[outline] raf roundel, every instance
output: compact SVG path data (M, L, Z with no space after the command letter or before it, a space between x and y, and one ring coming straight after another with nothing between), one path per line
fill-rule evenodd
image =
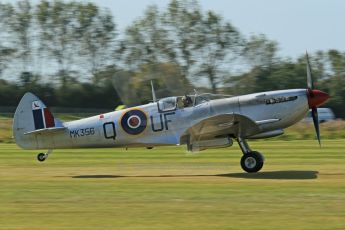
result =
M134 135L140 134L141 133L146 129L147 125L147 118L146 114L143 111L135 109L133 110L131 110L124 113L121 119L121 125L124 131L129 134Z

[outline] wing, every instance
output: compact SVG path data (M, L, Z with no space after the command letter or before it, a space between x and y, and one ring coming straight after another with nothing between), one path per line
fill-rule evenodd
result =
M187 140L188 136L190 141L195 141L208 140L220 137L227 135L246 137L254 135L260 133L260 128L258 123L252 120L245 116L237 114L223 114L207 118L194 125L187 130L184 134L180 141Z

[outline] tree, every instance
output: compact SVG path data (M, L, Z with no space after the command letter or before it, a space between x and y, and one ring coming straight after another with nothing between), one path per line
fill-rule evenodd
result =
M196 62L196 51L198 47L197 40L200 39L200 31L202 19L202 13L199 5L197 1L191 0L182 1L176 0L172 0L164 13L162 18L165 29L166 27L167 38L168 40L167 45L163 51L168 57L170 62L180 66L181 68L182 75L186 77L191 77L192 75L191 70Z
M270 68L263 66L258 66L254 67L248 72L238 76L232 78L232 82L233 84L229 93L238 95L257 92L262 92L267 91L284 89L301 88L306 88L306 67L304 55L295 62L291 60L281 60L272 64Z
M121 52L124 63L130 66L131 70L140 69L141 65L164 63L170 62L179 67L181 72L180 76L193 80L209 81L213 92L216 92L217 85L221 83L223 75L230 69L230 65L231 57L236 56L235 52L240 46L240 33L229 23L224 21L221 16L211 12L204 15L196 1L186 1L172 0L167 9L162 13L154 6L149 7L142 18L134 22L126 31L126 36L121 45Z
M32 36L31 32L32 26L32 6L28 0L24 0L22 1L18 1L15 6L9 5L5 5L3 12L7 12L4 14L8 16L7 21L8 32L10 33L12 41L14 41L16 49L18 53L17 56L21 59L22 65L21 72L29 72L29 66L31 66L32 54ZM3 51L6 53L13 53L14 49L9 48L5 48Z
M9 23L11 20L11 15L13 11L12 6L9 4L4 4L0 3L0 27L2 28L0 31L0 77L7 66L11 61L14 57L15 52L16 53L17 49L13 48L16 46L12 43L14 42L8 42L12 40L8 38L11 32L9 27Z
M336 50L329 50L328 53L328 57L331 69L332 74L331 78L327 80L328 86L329 84L328 89L330 93L331 98L329 103L330 105L334 110L337 116L344 117L345 117L345 111L344 107L345 103L345 53L342 53Z
M6 69L7 65L11 60L16 52L16 49L0 46L0 78L1 76L3 71Z
M167 62L168 60L167 56L164 51L168 45L167 32L162 24L161 17L157 7L155 6L150 6L145 12L143 17L135 22L127 28L125 34L125 38L121 42L120 48L118 52L121 56L122 63L123 63L122 67L127 68L132 71L139 69L141 65L152 64Z
M197 63L198 67L197 76L206 77L211 85L212 92L216 94L218 85L223 83L224 76L227 76L231 67L231 61L238 57L242 44L240 33L229 23L224 21L221 16L209 11L203 19L200 34L197 45L197 54L200 58Z
M75 54L75 48L76 42L75 35L77 31L75 27L76 19L74 15L76 8L76 3L72 2L66 3L59 0L52 2L45 1L43 0L37 5L36 10L37 19L40 30L40 51L46 53L50 57L56 60L58 67L58 74L60 78L60 81L63 86L67 85L68 81L70 78L69 74L71 71L70 67L74 60Z
M40 38L41 52L43 52L52 59L56 61L58 68L58 75L60 78L61 85L65 86L71 81L75 81L74 78L84 76L82 80L84 80L91 75L94 83L98 83L97 76L97 72L106 66L111 64L112 47L114 47L115 35L115 26L112 16L109 11L101 9L96 5L92 3L70 2L65 2L58 0L53 2L46 1L42 1L37 5L36 10L37 19L40 30Z
M244 56L247 60L251 68L255 68L257 67L264 68L268 68L272 67L272 66L277 59L277 42L266 39L268 38L263 34L259 34L261 35L251 35L248 41L246 41L244 51Z
M75 16L78 22L76 30L76 37L79 42L80 46L80 55L86 59L85 65L91 73L93 77L93 82L98 85L99 79L97 78L97 74L101 69L110 64L111 56L113 52L115 44L115 25L113 21L113 18L110 12L106 10L102 10L92 3L84 4L78 4L77 7Z

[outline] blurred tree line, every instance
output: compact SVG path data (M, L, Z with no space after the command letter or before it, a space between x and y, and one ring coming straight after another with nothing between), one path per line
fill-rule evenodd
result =
M136 20L123 32L118 32L111 12L92 3L72 1L41 1L35 4L26 0L13 3L0 3L0 106L15 106L26 91L32 91L44 99L49 105L66 107L105 108L111 109L122 103L133 105L148 102L151 98L150 79L154 82L158 97L191 93L194 88L201 92L209 92L239 95L253 92L293 88L306 88L306 70L304 53L296 60L277 56L278 43L269 39L264 35L253 35L247 38L233 25L215 12L202 10L198 2L193 0L171 0L166 9L159 9L155 6L149 6L140 18ZM331 99L327 105L333 109L338 117L345 117L345 52L333 50L313 52L310 56L317 88L330 93Z

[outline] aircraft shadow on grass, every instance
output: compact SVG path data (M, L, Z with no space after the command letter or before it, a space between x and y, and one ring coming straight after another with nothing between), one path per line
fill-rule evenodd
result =
M285 180L305 180L316 179L318 176L318 171L297 171L291 170L289 171L271 171L267 172L249 173L237 173L219 174L211 175L213 174L205 175L132 175L127 175L129 176L123 175L84 175L72 176L72 178L79 179L95 179L118 178L160 178L164 177L168 178L189 177L227 177L232 178L255 179L262 179Z

